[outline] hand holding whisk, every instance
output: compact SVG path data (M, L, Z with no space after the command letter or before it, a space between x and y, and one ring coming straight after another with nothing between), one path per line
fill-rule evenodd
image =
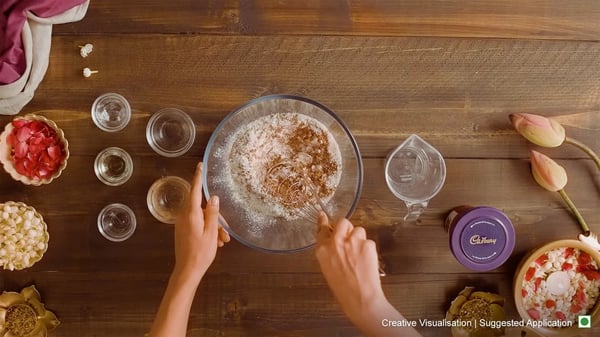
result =
M326 225L329 231L332 232L334 231L334 227L331 221L333 219L330 215L325 204L319 195L318 190L310 178L306 177L306 185L308 185L311 195L314 196L315 202L313 203L309 199L301 209L301 213L306 217L310 219L316 219L319 226L321 226L321 222L320 217L325 216L327 221L326 220ZM378 255L378 271L380 277L387 276L382 266L382 260ZM320 227L319 230L323 230Z
M335 228L330 221L334 219L328 209L326 204L321 197L321 191L309 174L308 169L310 163L312 163L312 158L309 154L299 153L292 160L276 162L268 169L265 184L278 198L283 205L296 209L297 215L314 223L320 223L321 215L325 216L327 221L324 222L328 228L329 232L333 232ZM382 262L379 257L378 265L379 275L384 277L386 274L382 267Z

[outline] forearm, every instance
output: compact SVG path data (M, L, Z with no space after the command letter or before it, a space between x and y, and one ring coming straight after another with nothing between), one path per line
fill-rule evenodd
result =
M171 276L150 333L150 337L185 337L187 329L189 315L193 301L199 282L186 277L175 270Z

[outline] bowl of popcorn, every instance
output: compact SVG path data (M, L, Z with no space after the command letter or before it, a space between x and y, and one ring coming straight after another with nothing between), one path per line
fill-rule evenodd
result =
M41 215L32 207L20 202L15 202L10 201L0 204L0 266L5 269L10 270L19 270L30 267L40 260L46 251L48 246L49 235L47 231L47 227Z
M514 280L514 299L519 314L526 323L526 327L534 330L546 336L572 336L581 332L580 328L588 328L600 318L600 307L599 303L600 287L600 253L589 246L577 240L559 240L547 244L531 252L521 261Z
M12 122L7 124L4 130L0 135L0 161L5 170L12 178L25 184L38 186L48 184L61 175L66 166L69 155L68 142L64 136L64 132L52 121L43 116L32 114L16 117Z

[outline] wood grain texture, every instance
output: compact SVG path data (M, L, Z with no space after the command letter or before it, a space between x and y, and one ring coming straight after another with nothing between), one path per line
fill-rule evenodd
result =
M66 170L56 183L41 187L25 187L3 175L0 179L0 200L19 200L33 206L43 214L48 225L52 243L42 262L35 265L31 270L52 271L111 271L168 272L173 260L172 226L158 223L146 209L146 192L154 180L164 175L178 175L190 178L198 157L186 157L159 169L151 165L159 165L158 158L134 156L135 171L130 181L120 187L108 187L99 182L93 173L93 157L72 156ZM527 161L521 160L489 160L447 159L447 182L438 196L432 200L427 211L416 224L402 224L405 207L388 189L383 176L383 159L365 159L365 181L359 206L350 220L369 229L372 238L382 243L381 251L385 259L390 259L391 273L427 273L442 270L452 273L465 272L448 251L448 236L443 227L445 217L452 208L462 204L487 205L503 210L515 223L519 238L515 253L516 259L532 247L563 237L576 237L579 227L563 204L558 194L545 191L536 185L531 177ZM319 272L310 252L289 255L271 255L253 251L237 243L233 243L220 254L221 262L215 268L244 273L251 272L259 261L262 268L271 272ZM598 178L598 174L590 173L590 167L577 160L563 163L572 177L567 190L593 229L600 219L596 211L600 206L598 184L589 182ZM135 236L121 244L108 242L97 231L96 216L102 208L110 202L122 202L136 210L138 226ZM398 257L414 259L414 263L395 265ZM393 227L399 229L396 235L389 234ZM421 240L426 241L425 245L413 245ZM65 185L78 187L65 189Z
M173 264L173 226L158 223L146 208L146 192L154 180L168 174L191 179L196 163L202 159L210 135L225 115L250 99L273 93L289 93L316 99L340 115L356 138L364 161L364 184L358 206L350 220L366 227L370 239L376 240L387 274L382 283L390 300L408 319L442 318L450 301L464 286L471 285L505 295L508 317L518 319L512 296L512 279L520 260L533 248L557 239L575 238L580 229L558 195L539 188L531 176L527 151L535 148L555 158L569 172L567 191L594 231L600 232L600 172L581 151L567 145L554 149L538 149L517 135L508 122L509 113L530 112L553 117L566 127L567 134L600 151L600 5L596 0L402 1L287 1L105 0L92 1L86 18L79 23L55 25L48 71L34 98L21 113L40 113L59 123L70 142L71 157L64 175L48 186L32 187L15 182L5 173L0 174L0 201L13 200L30 204L43 214L50 231L50 247L42 260L29 269L16 272L0 271L0 290L16 290L35 282L47 306L58 314L63 324L50 336L141 336L149 329ZM293 254L264 254L235 241L220 250L197 294L190 319L188 336L323 336L362 336L341 313L319 271L312 249ZM451 254L443 222L451 208L462 204L494 206L507 214L516 227L517 241L513 255L502 267L488 273L476 273L462 267ZM388 189L384 177L385 156L412 133L417 133L441 151L447 161L446 183L416 224L402 223L405 207ZM197 134L192 150L182 157L166 159L155 154L147 144L144 129L152 113L167 106L185 110L195 122ZM112 134L97 130L89 116L93 99L105 92L120 92L131 102L133 117L126 130ZM133 155L135 169L131 180L119 188L102 185L92 172L95 155L107 146L121 146ZM119 201L130 205L136 212L138 227L131 239L119 244L107 241L97 232L96 215L106 204ZM76 46L89 42L94 44L93 54L82 60ZM422 328L423 336L450 336L448 329ZM100 71L88 79L81 76L84 66ZM583 337L598 335L600 327L582 333ZM0 116L0 127L11 121L11 117ZM507 336L520 336L520 331L512 329Z
M93 59L80 59L75 47L87 41L80 37L55 37L49 70L35 98L25 111L29 112L51 108L66 123L67 132L84 127L106 142L113 136L94 129L89 116L91 104L98 95L110 91L120 92L131 101L133 112L132 128L142 130L152 112L167 106L179 107L194 116L199 134L197 145L203 147L217 123L229 112L250 99L271 93L289 93L302 95L318 100L338 113L353 131L364 157L382 157L411 133L419 133L449 157L492 158L527 157L527 143L513 131L507 115L516 112L532 112L555 117L566 126L568 135L581 140L594 148L600 148L600 139L597 135L600 123L600 44L588 42L366 37L280 37L139 35L134 38L127 36L108 36L96 41ZM136 153L151 153L142 134L129 132L122 136ZM584 154L567 146L548 152L556 157L584 158ZM92 78L81 77L81 69L87 65L101 71ZM73 143L88 147L93 145L76 138Z
M235 274L221 273L206 277L197 294L190 318L189 336L358 336L361 335L341 313L320 274L276 273L267 275L260 273ZM160 294L166 285L167 279L164 275L117 272L98 273L92 278L89 273L66 273L30 272L12 278L6 285L15 288L34 282L43 290L42 295L48 308L55 311L61 320L60 336L143 335L151 324L151 318L158 306ZM407 315L409 319L427 318L437 320L448 305L447 299L456 295L461 288L440 285L470 282L479 284L483 288L505 294L509 303L510 287L496 287L498 279L496 275L480 274L475 277L464 274L453 275L433 273L424 275L411 274L399 276L391 276L383 280L385 291L391 294L390 301L405 312L418 312L423 314ZM420 329L425 336L440 336L438 328ZM516 318L516 311L508 309L509 317ZM424 295L417 297L410 295L417 290ZM81 300L64 301L64 297ZM504 279L503 284L508 284L510 280Z
M252 35L352 35L481 37L576 40L598 41L600 37L600 4L593 0L564 1L556 0L532 0L528 1L508 0L491 1L471 0L466 1L456 0L401 1L391 0L336 0L280 1L270 0L212 1L178 0L166 2L159 0L135 0L124 2L117 0L103 0L92 5L87 16L80 24L60 26L55 29L58 34L150 33Z

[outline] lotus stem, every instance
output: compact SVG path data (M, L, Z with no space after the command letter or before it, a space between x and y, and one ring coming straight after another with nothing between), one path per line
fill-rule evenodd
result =
M587 224L582 216L572 201L568 196L564 190L565 189L562 189L558 191L558 192L563 199L567 204L570 209L577 219L583 231L585 236L587 236L590 234L590 230Z
M599 170L600 170L600 159L598 156L591 148L577 140L569 137L565 137L565 142L573 145L577 147L587 154L595 163Z

